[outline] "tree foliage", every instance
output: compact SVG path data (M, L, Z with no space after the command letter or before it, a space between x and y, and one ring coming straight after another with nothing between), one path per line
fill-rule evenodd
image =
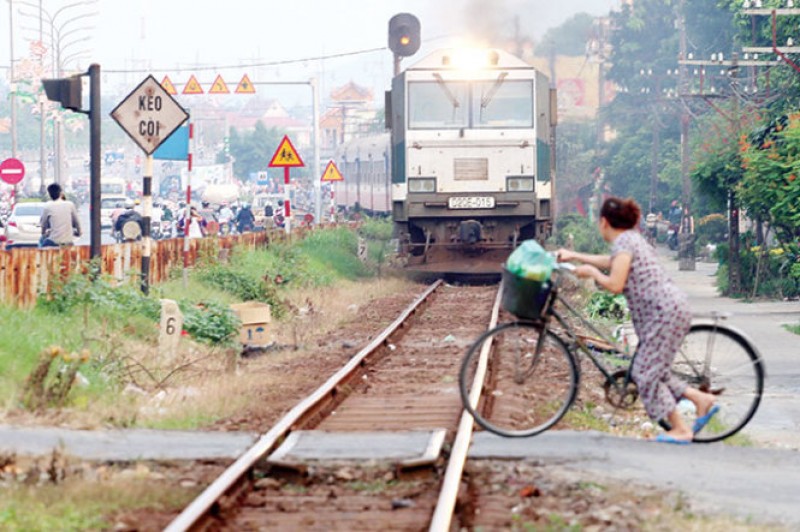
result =
M764 221L768 221L782 243L788 243L800 236L800 182L797 178L800 172L800 113L794 113L785 120L777 122L771 134L762 139L757 135L755 141L745 136L741 136L739 149L742 156L743 177L737 189L738 196L750 215ZM786 122L785 126L780 122Z
M692 103L669 97L678 93L678 62L680 50L680 34L678 30L681 2L677 0L640 0L612 14L611 65L606 76L621 88L621 92L606 109L603 119L613 127L618 135L608 145L602 160L611 193L631 196L646 206L650 195L654 141L658 133L657 165L656 210L666 210L670 202L680 196L681 185L680 140L680 121L684 106ZM717 8L717 0L686 0L683 13L686 26L688 52L700 57L710 56L711 50L730 55L736 30L732 21L734 16L729 10Z
M282 134L275 129L267 129L262 122L258 121L252 131L240 132L232 127L230 135L230 154L234 161L234 174L241 179L247 180L250 176L266 170L273 154L282 139Z
M586 51L586 43L591 35L594 22L593 17L586 13L579 13L574 15L557 27L549 30L545 33L541 40L540 46L543 46L547 51L552 50L561 55L574 56L582 56Z

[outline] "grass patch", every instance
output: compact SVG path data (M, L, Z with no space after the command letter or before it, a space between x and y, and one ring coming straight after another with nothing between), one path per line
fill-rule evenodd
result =
M570 409L561 421L571 428L577 430L592 430L604 432L610 432L610 428L607 422L600 418L594 411L596 406L589 402L583 406L579 406L576 402Z
M81 346L81 320L79 316L73 315L53 316L39 309L23 310L0 306L0 321L3 325L0 329L0 403L9 406L17 396L19 388L38 361L39 353L48 346L58 344L69 350L78 350Z
M791 332L795 334L800 335L800 324L794 325L787 325L784 325L784 328L790 332Z
M368 493L380 493L386 491L398 483L394 480L387 481L382 479L371 480L373 481L358 480L347 483L346 487L354 491Z
M72 531L113 529L114 522L108 517L116 512L146 508L168 511L184 507L197 493L198 489L185 489L166 484L142 481L126 481L86 482L75 480L56 486L14 486L0 490L0 529L7 531Z

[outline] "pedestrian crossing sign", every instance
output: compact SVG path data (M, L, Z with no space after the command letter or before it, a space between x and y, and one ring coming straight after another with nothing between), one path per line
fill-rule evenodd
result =
M208 92L210 94L229 94L230 92L228 87L224 80L222 79L221 75L217 75L217 76L211 87Z
M184 87L183 94L203 94L204 92L200 84L194 75L192 75L189 80Z
M303 167L305 166L301 158L289 139L288 136L284 136L278 148L274 154L269 164L269 167L282 167L286 168L291 167Z
M335 164L333 160L330 160L323 173L321 180L323 182L335 182L344 180L343 176Z

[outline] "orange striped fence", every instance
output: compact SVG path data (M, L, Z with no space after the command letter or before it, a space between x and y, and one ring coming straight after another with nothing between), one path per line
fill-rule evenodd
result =
M0 303L29 308L35 305L38 295L48 290L52 279L63 278L74 272L85 271L89 266L89 246L75 246L56 249L16 248L0 251ZM190 240L188 267L196 266L199 257L218 257L221 250L229 250L233 248L254 249L267 246L272 242L301 239L312 230L336 227L336 224L320 224L310 228L303 226L293 228L290 237L282 229L273 229L236 235L216 236ZM117 244L109 244L101 246L102 273L110 275L121 282L140 275L142 246L140 242ZM150 286L168 280L171 272L183 269L184 238L153 241L149 279ZM345 224L352 228L358 227L358 223Z
M34 305L39 294L48 290L52 279L66 276L73 272L84 271L89 267L89 246L74 246L57 249L16 248L0 251L0 303L28 308ZM212 237L190 240L188 266L195 266L199 257L218 256L219 250L237 247L252 249L266 246L272 241L281 241L285 239L284 233L263 231L239 235ZM102 272L122 281L140 275L142 247L140 242L102 245L101 253ZM184 242L182 238L153 241L150 276L150 285L167 280L171 271L182 269Z

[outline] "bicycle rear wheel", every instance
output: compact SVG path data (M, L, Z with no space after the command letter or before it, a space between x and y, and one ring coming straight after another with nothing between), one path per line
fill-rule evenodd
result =
M574 358L561 339L548 330L542 338L542 325L523 322L506 323L486 332L471 346L462 363L459 379L462 400L466 408L481 427L496 434L508 437L527 437L543 432L558 422L565 414L575 399L578 390L579 374ZM469 398L481 352L486 345L488 350L488 368L481 397L475 409L470 406Z
M734 331L711 324L695 324L690 329L672 365L672 372L691 386L716 396L716 404L720 406L720 410L703 430L695 434L694 442L711 442L723 440L735 434L743 428L754 415L759 405L763 391L764 371L763 363L751 345L741 336ZM679 405L679 410L691 428L697 414L690 408L685 409Z

